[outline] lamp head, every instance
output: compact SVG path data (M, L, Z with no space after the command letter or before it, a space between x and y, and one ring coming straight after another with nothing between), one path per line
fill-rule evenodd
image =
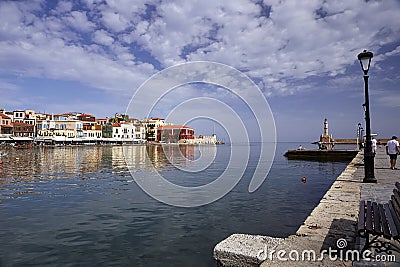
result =
M364 75L367 75L370 67L370 63L373 56L373 53L369 51L365 50L358 55L358 59L360 62L362 69L364 73Z

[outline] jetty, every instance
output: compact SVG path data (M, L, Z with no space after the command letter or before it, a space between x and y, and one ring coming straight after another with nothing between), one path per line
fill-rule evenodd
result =
M234 234L217 244L214 249L214 257L220 266L259 266L263 267L272 266L365 266L400 266L400 253L395 252L390 256L372 249L372 260L368 261L361 258L357 260L347 259L345 253L339 254L338 245L347 251L361 251L365 241L357 236L357 226L360 201L365 200L375 201L379 203L386 203L390 198L395 183L399 180L400 170L391 170L384 146L379 146L375 158L375 176L379 182L375 183L363 183L364 174L363 159L363 151L359 152L335 181L312 212L294 234L285 238L278 238L260 235ZM320 259L321 252L331 249L338 251L333 259L326 254ZM316 253L316 258L301 259L303 252L312 257L311 251ZM292 251L297 251L300 256L299 260L293 260L297 253L292 253L292 258L288 259L288 254ZM278 251L285 251L286 255L282 256L287 260L283 260L278 257ZM274 250L273 258L268 258L264 251L270 252ZM387 259L384 261L376 261L378 254L380 259Z
M304 150L289 150L283 155L289 159L300 160L305 160L326 161L342 161L342 162L351 160L357 155L358 151L356 150L306 150L302 149Z
M339 143L335 140L333 138L332 134L329 133L328 124L328 120L325 118L323 125L323 132L320 136L319 141L311 143L318 145L318 149L306 149L300 148L296 150L289 150L283 155L289 159L300 160L325 161L339 161L346 162L352 160L357 154L359 150L346 150L334 149L336 144L353 144L351 139L340 139ZM358 143L358 139L354 141Z

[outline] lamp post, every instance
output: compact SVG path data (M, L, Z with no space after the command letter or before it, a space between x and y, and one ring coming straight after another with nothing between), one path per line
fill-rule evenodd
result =
M362 69L364 73L365 95L365 102L363 106L365 107L366 133L366 145L364 151L364 164L365 176L363 180L364 183L376 183L377 181L374 175L374 155L372 152L372 142L371 135L370 118L369 105L368 82L368 77L369 79L368 72L370 67L370 63L373 56L372 52L365 50L357 56L360 62Z

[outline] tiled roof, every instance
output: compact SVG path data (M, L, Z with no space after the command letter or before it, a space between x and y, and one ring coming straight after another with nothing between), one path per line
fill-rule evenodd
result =
M179 125L166 125L164 126L159 126L158 129L179 129L177 128L181 129L183 128L188 129L186 128L193 129L187 126Z
M4 119L12 119L6 115L2 113L0 113L0 116Z
M13 122L10 124L15 125L28 126L32 126L33 128L33 125L22 122Z

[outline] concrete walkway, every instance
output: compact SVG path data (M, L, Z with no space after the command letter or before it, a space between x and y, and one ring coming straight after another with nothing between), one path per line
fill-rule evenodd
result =
M356 234L360 199L369 200L385 203L389 200L396 181L400 181L400 170L391 170L389 166L389 159L385 152L385 148L383 146L378 149L375 159L375 173L378 183L374 184L366 184L362 182L364 176L363 159L363 154L359 153L337 179L323 197L318 205L297 231L295 235L284 238L277 238L239 234L233 235L217 244L214 250L214 257L224 266L255 266L259 265L263 267L270 266L400 266L400 255L396 255L396 262L381 262L351 261L352 256L346 256L346 252L359 251L363 243ZM287 260L278 259L280 249L282 251L280 257ZM322 257L320 251L326 251ZM400 169L400 161L397 166Z

